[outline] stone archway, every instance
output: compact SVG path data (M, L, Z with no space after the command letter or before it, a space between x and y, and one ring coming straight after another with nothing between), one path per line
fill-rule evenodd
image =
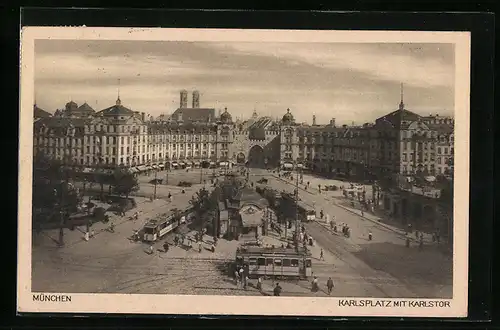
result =
M236 160L237 164L245 164L246 160L245 154L240 152L240 153L237 154Z
M265 166L265 160L264 151L262 147L258 145L254 145L254 146L250 148L249 152L248 163L247 163L249 167L258 168L264 168Z

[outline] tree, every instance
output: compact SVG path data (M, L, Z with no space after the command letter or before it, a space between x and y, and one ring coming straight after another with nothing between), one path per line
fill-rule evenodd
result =
M139 190L139 184L137 178L131 173L123 169L117 169L114 174L113 181L114 179L114 191L121 196L125 196L128 200L128 198L131 193Z
M210 194L208 190L202 187L196 194L194 194L190 202L196 215L196 218L198 222L200 234L201 234L206 224L205 218L208 216L214 216L215 210L217 209L218 203L216 194Z
M95 168L93 172L93 181L98 184L100 185L100 199L103 200L104 198L104 184L108 181L106 176L105 169L103 168L101 159L100 159L98 164Z

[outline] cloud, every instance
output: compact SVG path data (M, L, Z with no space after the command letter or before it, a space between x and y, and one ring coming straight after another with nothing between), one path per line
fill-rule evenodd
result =
M396 109L399 99L400 82L405 82L405 102L411 110L420 113L442 109L443 114L453 112L454 88L453 49L448 45L352 44L263 43L222 43L102 41L75 41L46 40L36 42L35 71L36 102L46 110L53 111L72 99L78 103L86 101L98 111L115 103L120 78L120 93L123 104L134 110L157 115L174 111L178 107L180 89L200 90L202 107L228 108L234 117L250 116L255 107L260 114L281 117L290 107L298 121L310 121L313 112L319 121L327 122L332 117L336 117L338 122L369 121Z
M244 54L248 55L255 54L274 57L279 60L286 62L294 66L305 63L327 70L346 70L364 73L376 80L399 81L409 85L418 87L441 86L446 86L450 87L454 85L454 78L453 61L446 62L439 58L419 57L411 56L411 51L404 54L395 54L393 49L388 51L375 45L329 44L316 44L312 47L308 44L287 43L277 44L234 43L230 44L215 44L211 47L217 47L226 54Z

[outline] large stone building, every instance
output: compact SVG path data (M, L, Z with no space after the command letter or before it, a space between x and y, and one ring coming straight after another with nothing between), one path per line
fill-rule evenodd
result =
M297 124L290 110L285 114L279 126L280 134L280 154L281 166L285 168L306 167L315 172L330 174L370 177L396 174L409 175L420 173L430 175L445 174L449 173L452 166L453 152L453 136L454 122L451 117L430 116L424 117L406 109L402 98L398 109L375 120L375 124L367 123L361 126L345 126L337 127L333 118L328 125L316 125L314 116L312 125Z
M248 120L235 121L227 109L216 115L214 108L200 108L200 92L193 92L193 107L188 107L188 92L184 90L180 93L180 106L170 116L162 115L155 119L123 106L119 97L114 105L97 112L85 103L79 107L73 100L51 117L39 118L34 125L34 153L42 152L50 156L88 167L97 166L156 167L189 165L226 166L237 164L253 167L277 167L290 170L300 168L324 174L370 177L388 174L412 174L419 172L431 175L450 172L453 156L453 118L434 116L422 117L406 109L402 99L398 109L375 120L373 124L367 123L361 126L336 126L335 118L325 125L318 125L314 116L312 125L297 123L289 108L280 120L267 117L259 117L256 112Z

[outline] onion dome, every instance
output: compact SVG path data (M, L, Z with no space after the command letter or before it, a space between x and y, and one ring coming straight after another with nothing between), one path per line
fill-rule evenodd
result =
M290 109L287 109L287 113L283 116L282 121L286 123L292 123L294 121L294 117L293 116L290 112Z
M226 110L228 109L226 107L225 110L220 116L220 120L223 122L230 122L232 121L232 117L230 113Z

